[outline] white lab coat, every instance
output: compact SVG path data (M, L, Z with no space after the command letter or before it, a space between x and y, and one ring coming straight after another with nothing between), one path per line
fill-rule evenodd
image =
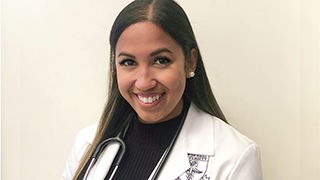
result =
M188 114L180 134L157 179L160 180L239 180L262 180L262 174L260 158L260 150L256 143L238 132L233 128L217 118L206 113L198 109L192 102ZM81 158L88 149L93 140L97 125L92 125L80 131L77 137L73 148L62 176L62 180L71 180L80 162ZM90 172L89 179L100 180L104 178L108 170L119 147L117 144L110 144L100 157L96 164Z

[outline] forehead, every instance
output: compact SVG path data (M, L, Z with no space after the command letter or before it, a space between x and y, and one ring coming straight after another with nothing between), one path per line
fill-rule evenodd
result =
M137 50L141 52L150 50L151 51L158 48L168 48L169 50L176 51L182 51L182 50L179 44L166 32L158 25L154 23L150 22L146 21L148 22L139 22L131 25L123 31L123 32L119 38L119 39L116 46L116 54L117 54L123 51L133 51Z

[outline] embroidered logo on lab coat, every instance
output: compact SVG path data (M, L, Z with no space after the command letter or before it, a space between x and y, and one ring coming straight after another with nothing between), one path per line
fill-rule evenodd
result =
M177 178L175 179L178 180L208 180L211 178L209 177L208 177L206 173L210 156L208 155L190 154L188 154L190 166L192 166L181 175Z

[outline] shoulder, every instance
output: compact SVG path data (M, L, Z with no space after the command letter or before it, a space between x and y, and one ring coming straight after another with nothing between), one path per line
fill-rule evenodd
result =
M93 124L93 125L87 127L79 131L79 132L74 143L65 168L61 179L63 180L72 179L72 178L80 163L82 158L86 152L87 152L93 141L97 128L97 124Z
M196 105L192 104L189 110L188 119L186 122L189 128L188 132L193 132L201 135L201 130L206 132L205 136L212 136L212 141L215 145L215 150L223 145L230 147L236 147L236 149L244 149L251 145L255 144L255 142L238 131L231 126L220 119L205 112L197 108ZM220 145L218 148L216 145Z
M234 128L218 118L204 112L193 105L190 110L191 116L193 120L192 124L189 128L193 129L189 132L196 132L198 133L193 133L193 136L197 137L198 141L202 138L201 142L207 143L200 146L206 147L208 149L212 149L211 159L209 164L208 174L210 174L212 178L217 179L223 179L227 177L230 179L235 179L243 177L246 179L254 179L258 180L262 179L260 151L258 145L252 140L235 129ZM195 131L194 128L200 129L203 132Z
M92 144L94 138L97 130L98 125L97 123L92 125L91 125L79 131L79 132L76 139L80 141L82 141L86 142L90 144Z
M239 179L262 180L262 174L261 159L260 148L255 142L239 132L229 125L218 119L213 117L215 133L215 154L212 159L212 163L217 163L223 165L223 169L217 169L218 173L220 171L221 176L230 177L227 179Z
M73 161L77 161L76 162L80 161L83 156L87 151L91 145L93 141L97 128L97 124L93 124L79 131L73 146L71 157L73 156Z
M93 124L79 131L75 140L73 147L73 151L75 151L75 153L83 153L92 143L96 133L97 129L97 124Z
M247 148L249 146L256 145L256 143L252 140L238 131L228 124L227 124L218 118L213 116L211 118L213 122L213 126L215 135L215 140L216 144L222 144L229 147L230 145L230 148L243 149Z
M93 124L79 131L79 133L78 133L75 141L73 147L72 152L71 152L74 157L74 160L79 161L92 144L97 128L97 124Z

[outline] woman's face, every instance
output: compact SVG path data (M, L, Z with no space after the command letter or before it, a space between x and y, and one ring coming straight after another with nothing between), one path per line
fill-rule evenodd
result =
M183 106L182 96L186 85L186 81L187 73L185 69L185 60L183 50L175 40L158 26L151 22L139 22L128 27L120 36L116 46L116 68L119 90L122 95L137 113L140 121L147 123L155 123L168 120L177 116L182 112Z

